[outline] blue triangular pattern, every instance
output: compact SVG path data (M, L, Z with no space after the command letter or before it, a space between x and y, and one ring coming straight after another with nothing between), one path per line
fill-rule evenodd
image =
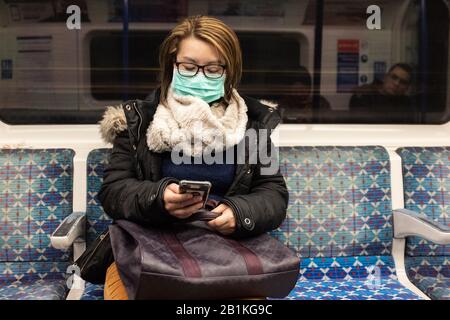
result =
M404 196L405 208L426 215L430 218L442 224L450 226L450 147L409 147L397 149L397 153L402 157ZM418 237L408 237L407 241L405 262L408 276L413 283L433 299L450 299L450 245L439 245Z
M109 162L109 157L111 153L111 149L105 148L92 150L89 154L87 160L87 219L88 223L87 242L88 246L93 241L104 231L105 231L112 221L105 213L100 202L97 197L99 191L102 184L104 171Z

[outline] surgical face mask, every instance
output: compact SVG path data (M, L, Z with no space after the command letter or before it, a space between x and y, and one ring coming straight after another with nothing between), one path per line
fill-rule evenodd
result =
M219 99L224 96L224 92L225 76L217 79L210 79L204 76L203 72L199 71L196 76L192 77L187 77L180 75L176 68L174 68L172 82L171 84L175 94L183 96L192 96L200 98L206 102L209 103Z

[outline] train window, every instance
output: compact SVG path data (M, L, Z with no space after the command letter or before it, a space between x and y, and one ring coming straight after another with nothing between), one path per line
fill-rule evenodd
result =
M122 32L107 32L94 33L90 38L90 67L91 93L94 99L99 100L120 100L126 97L144 99L157 85L159 68L158 63L158 50L167 33L159 31L153 32L138 31L129 32L128 37L128 81L124 81L123 73L124 67L124 53L122 49L124 39Z
M186 16L201 14L218 17L231 26L239 36L243 52L244 68L243 77L238 89L242 94L278 102L284 123L374 123L435 124L448 122L450 118L450 105L448 101L449 14L448 1L377 1L378 12L366 12L373 1L363 0L296 1L292 0L174 0L156 1L132 0L67 1L63 0L18 1L0 0L0 120L11 124L52 123L97 123L106 105L116 104L126 99L144 99L158 84L158 49L162 41L172 27ZM80 29L68 29L65 9L69 2L81 8Z
M123 74L123 52L122 48L123 36L121 32L100 32L90 37L90 64L91 92L93 97L98 100L119 100L126 96L140 99L144 99L158 84L158 52L159 46L167 34L167 31L133 31L128 34L128 47L129 65L128 84L124 83ZM237 32L242 47L244 68L243 75L239 90L244 94L255 95L261 98L267 98L272 99L280 97L286 89L286 85L290 83L300 68L300 53L301 39L298 34L274 33L259 33ZM104 55L106 50L109 55Z
M277 100L284 96L290 90L289 85L295 81L295 79L302 70L301 57L302 46L306 45L306 41L297 33L251 33L237 32L241 44L243 56L243 75L239 89L243 94L254 96L265 99Z
M321 51L321 87L320 94L329 104L329 112L323 112L315 105L316 114L312 122L329 123L395 123L399 124L444 123L449 120L447 80L448 74L449 10L447 1L376 1L379 12L379 18L375 10L366 15L366 9L376 2L368 0L354 1L333 0L325 2L323 14L323 39ZM366 22L373 25L369 27Z

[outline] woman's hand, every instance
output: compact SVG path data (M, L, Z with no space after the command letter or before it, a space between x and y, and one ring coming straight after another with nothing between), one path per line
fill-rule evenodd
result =
M231 234L235 231L236 225L235 217L233 212L231 208L225 204L221 204L212 210L212 212L220 213L221 215L215 219L208 222L208 226L217 231L225 235Z
M184 219L189 217L203 206L202 197L200 196L194 196L190 193L181 193L178 184L174 183L170 183L165 189L163 196L164 207L171 215L176 217L180 219Z

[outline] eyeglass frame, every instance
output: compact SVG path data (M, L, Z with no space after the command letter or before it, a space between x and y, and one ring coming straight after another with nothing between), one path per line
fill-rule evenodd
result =
M194 63L188 62L179 62L175 61L175 66L176 64L177 71L181 76L191 78L191 77L195 77L198 73L200 69L201 69L204 76L209 79L218 79L222 78L225 73L226 69L226 65L219 64L215 64L199 65ZM218 77L216 78L212 78L206 75L204 68L210 66L219 66L223 68L222 74ZM197 71L193 75L189 76L181 74L179 69L179 65L181 64L188 64L193 65L197 67Z

